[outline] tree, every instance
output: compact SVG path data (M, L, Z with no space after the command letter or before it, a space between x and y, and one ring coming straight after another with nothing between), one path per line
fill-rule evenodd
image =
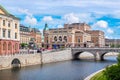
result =
M22 43L20 44L22 48L24 48L28 46L28 44L26 43Z

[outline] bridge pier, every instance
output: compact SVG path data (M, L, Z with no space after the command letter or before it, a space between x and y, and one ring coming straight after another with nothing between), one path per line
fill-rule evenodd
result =
M99 52L96 52L95 57L96 62L97 61L101 61L102 60L100 54L99 56Z

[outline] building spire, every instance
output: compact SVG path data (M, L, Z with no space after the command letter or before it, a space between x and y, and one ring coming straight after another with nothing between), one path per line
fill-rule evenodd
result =
M49 24L45 23L44 31L49 30L48 25Z
M44 35L47 30L49 30L48 25L46 22L43 30L43 37Z

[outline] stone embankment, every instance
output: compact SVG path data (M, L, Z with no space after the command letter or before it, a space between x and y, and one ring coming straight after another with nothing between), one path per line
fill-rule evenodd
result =
M74 59L73 58L72 53L71 54L71 49L66 49L64 50L59 50L55 51L57 50L50 51L46 51L42 52L42 55L41 53L27 54L24 53L24 54L11 55L7 56L0 56L0 70L5 69L12 68L13 66L12 64L13 60L16 64L16 62L21 62L19 63L21 67L24 66L34 65L39 64L43 64L48 63L61 61ZM84 59L89 58L94 58L94 57L91 53L85 52L79 55L80 58L86 58ZM110 53L107 55L116 55L116 53ZM14 61L15 59L19 60L18 61Z
M0 56L0 70L4 69L8 69L13 67L12 62L14 61L15 63L18 62L20 62L20 64L18 63L16 64L19 64L21 67L26 66L39 64L43 64L53 62L62 61L67 60L71 60L72 58L71 49L67 49L63 50L59 50L55 51L57 50L53 51L45 51L41 54L42 53L27 54L20 54L14 55L4 56ZM13 60L17 59L17 61L15 61Z
M58 61L71 60L72 58L72 56L71 49L69 49L60 51L51 52L48 54L49 53L44 53L41 55L42 57L41 61L42 60L41 62L44 64L45 63L58 62Z

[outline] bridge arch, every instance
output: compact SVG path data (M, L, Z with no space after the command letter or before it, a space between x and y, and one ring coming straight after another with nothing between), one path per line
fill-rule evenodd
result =
M77 59L86 58L93 58L91 57L95 58L95 54L91 52L85 51L79 51L81 52L77 52L73 55L73 59Z
M112 55L116 56L120 53L118 52L105 52L103 53L101 54L103 55L100 55L101 60L104 60L105 55Z
M19 59L18 58L14 58L11 63L12 68L20 67L19 68L21 67L21 63Z

